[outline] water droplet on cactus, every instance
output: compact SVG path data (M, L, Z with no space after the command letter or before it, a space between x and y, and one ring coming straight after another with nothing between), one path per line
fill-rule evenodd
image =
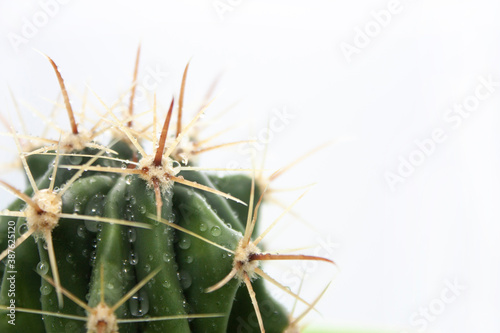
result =
M68 333L72 333L78 331L78 326L75 322L71 322L66 323L65 328L65 332Z
M212 236L216 237L221 235L221 231L222 232L220 227L216 226L215 226L211 228L211 232Z
M146 273L149 273L151 270L151 266L148 264L144 265L144 268L143 268Z
M138 263L138 259L136 254L133 252L130 254L129 261L131 265L136 265Z
M128 186L129 185L132 183L132 176L129 175L125 177L125 182Z
M179 274L180 282L183 289L185 289L189 288L192 284L192 278L189 272L182 270Z
M179 241L179 246L180 248L185 250L189 249L189 248L191 245L191 240L188 238L184 238Z
M78 225L77 232L77 236L81 238L84 238L86 235L86 230L85 225L80 225L79 227Z
M191 256L187 256L186 258L186 262L190 264L191 263L193 262L193 257Z
M38 273L42 275L46 275L48 272L49 268L49 264L47 262L43 261L42 261L38 263L37 268Z
M136 241L137 235L136 230L132 228L129 228L127 233L128 241L132 243Z
M74 255L72 253L68 253L66 256L66 261L71 264L75 263L74 262Z
M203 232L207 230L207 228L208 228L206 224L202 223L201 222L199 229L201 229L199 230Z
M168 280L165 280L162 284L163 287L167 289L170 288L171 284Z
M29 228L27 224L28 223L23 223L19 228L19 234L22 235L27 232Z
M52 291L52 287L49 285L44 285L40 287L40 291L42 295L46 296L50 294Z
M169 262L171 261L171 255L169 253L165 253L163 256L163 261L168 263Z
M81 156L77 155L72 155L74 156L69 156L69 160L70 164L77 165L81 164L83 159Z
M74 213L80 213L81 209L81 203L77 202L74 205Z
M147 294L145 290L139 290L134 296L133 295L129 301L129 306L131 315L137 317L141 317L145 315L149 312L149 299Z
M85 221L85 226L88 231L95 233L98 231L98 223L94 221Z

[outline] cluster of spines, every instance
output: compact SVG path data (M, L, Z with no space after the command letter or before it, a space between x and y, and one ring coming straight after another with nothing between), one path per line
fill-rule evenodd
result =
M259 236L252 240L260 205L266 193L267 183L282 174L288 167L279 170L266 180L259 169L250 176L241 174L219 178L199 171L206 170L187 162L195 154L238 143L201 147L209 140L193 141L182 147L183 139L207 108L209 103L200 110L187 126L182 126L183 99L189 62L184 71L178 105L176 134L167 141L174 103L172 99L159 139L133 128L133 103L140 48L137 56L128 114L122 121L98 98L107 111L90 131L82 131L77 124L63 79L52 59L48 58L55 71L72 129L58 141L42 140L51 144L28 152L23 152L18 134L9 126L31 186L24 193L3 181L2 185L19 197L7 210L2 212L2 229L10 219L17 216L16 268L24 269L18 281L20 285L31 284L18 299L17 312L44 315L44 329L48 331L73 330L85 319L88 332L116 332L120 323L120 331L181 332L195 331L220 332L237 328L236 318L255 310L259 330L291 332L298 322L288 318L282 306L269 296L262 282L266 279L312 309L316 301L310 304L269 276L259 267L259 262L266 260L317 260L334 263L328 259L313 256L273 254L261 251L257 246L268 232L293 206L301 196ZM131 315L124 303L143 287L151 308L147 318L127 319ZM107 147L94 141L102 132L117 127L121 134ZM1 304L8 305L8 276L6 268L0 298ZM92 235L81 228L83 221L98 224L98 234ZM30 322L27 318L17 323L41 332L41 320ZM148 155L139 141L150 138L156 151ZM259 308L263 298L272 303L273 311L264 313ZM153 108L154 120L152 126L156 130L156 95ZM13 246L6 248L0 257L6 257ZM241 296L243 289L248 289L248 297ZM254 200L255 191L260 192L259 200ZM8 330L7 319L0 324ZM38 272L29 271L38 264ZM46 156L51 156L51 162L46 164ZM39 287L40 301L35 296ZM63 302L63 294L71 300ZM242 169L224 171L249 171ZM235 298L240 301L233 306Z

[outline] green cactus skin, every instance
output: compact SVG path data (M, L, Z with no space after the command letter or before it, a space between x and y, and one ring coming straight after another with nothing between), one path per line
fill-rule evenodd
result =
M256 320L257 315L246 285L234 277L212 293L206 290L220 282L233 268L235 254L245 231L250 207L220 196L217 190L250 204L253 181L248 174L235 174L221 177L191 170L183 170L173 178L142 177L150 171L131 163L142 158L143 152L126 139L116 139L108 147L118 155L106 153L90 145L80 150L72 150L70 156L56 156L59 150L52 146L47 149L51 154L30 154L25 162L36 182L36 187L29 180L23 196L31 198L42 189L65 189L61 197L62 211L58 216L58 225L50 232L65 301L60 305L50 260L48 244L42 236L32 235L15 249L15 268L0 266L3 275L0 296L0 332L22 332L39 333L84 332L105 333L114 332L117 324L120 332L261 332ZM262 278L253 280L253 286L266 332L284 332L290 322L285 308L270 296ZM26 230L27 208L33 205L18 192L13 191L19 196L0 217L0 251L5 251L12 233L9 227L15 224L15 238L19 239ZM9 293L10 270L16 270L16 326L9 324L6 309L12 297ZM70 116L69 100L57 67L49 58L56 72ZM173 161L175 154L154 160L156 166L164 167L164 160ZM104 320L98 315L100 305L111 312ZM202 185L205 189L195 188L182 184L183 180ZM165 141L172 106L164 126ZM255 188L255 198L260 197L260 188ZM187 71L186 66L182 84L183 92ZM156 149L163 152L164 140ZM77 127L73 119L72 127L75 136ZM10 217L20 211L24 216ZM251 213L257 207L254 199ZM42 208L38 215L47 213Z

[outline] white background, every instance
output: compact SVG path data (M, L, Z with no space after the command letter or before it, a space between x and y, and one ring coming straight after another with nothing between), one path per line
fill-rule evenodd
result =
M42 98L56 99L59 89L50 65L33 47L54 58L71 90L75 109L79 110L86 83L110 104L130 86L136 47L142 42L140 77L147 75L147 67L169 73L157 87L158 99L164 108L177 93L184 66L191 59L186 96L191 116L213 79L223 70L224 74L217 89L218 98L207 112L207 119L235 101L242 101L220 121L219 129L243 120L246 124L227 134L226 140L239 140L260 133L276 110L285 110L295 117L282 129L274 133L265 167L276 169L330 138L342 140L310 158L277 181L276 187L290 187L319 182L295 209L320 232L316 233L291 217L269 237L267 247L300 247L331 239L336 245L323 253L340 264L339 274L321 266L309 270L309 283L318 287L303 294L310 301L335 274L335 280L317 307L324 317L312 314L309 321L330 323L332 327L365 327L414 332L498 332L500 328L500 247L499 243L500 133L499 119L500 85L457 127L443 117L449 109L474 95L480 76L500 82L500 5L494 1L447 1L401 0L385 26L376 23L373 13L389 8L391 1L226 1L200 0L167 4L160 1L70 1L59 6L45 23L42 1L0 2L0 112L14 114L8 86L18 98L48 116L52 105ZM416 168L392 189L386 179L387 172L396 173L401 161L419 153L415 140L426 141L437 127L447 136ZM357 29L373 28L371 37L349 58L342 51L341 45L356 45ZM234 149L221 154L206 154L205 162L217 167L237 154L237 159L249 162ZM442 309L442 294L450 295L445 281L456 281L466 289ZM26 106L22 106L31 134L40 134L41 123ZM413 320L420 308L434 307L434 317L418 324ZM21 174L3 173L1 179L11 181L14 174L22 185ZM281 197L288 205L300 191ZM281 212L268 208L266 222ZM12 150L12 140L3 137L2 146ZM230 10L218 12L214 5L225 3ZM38 28L26 35L26 25L39 24ZM3 206L12 199L10 193L1 195ZM59 124L66 129L67 121L61 112ZM88 100L103 111L92 95ZM146 103L138 104L139 111L147 110ZM12 38L25 38L17 45Z

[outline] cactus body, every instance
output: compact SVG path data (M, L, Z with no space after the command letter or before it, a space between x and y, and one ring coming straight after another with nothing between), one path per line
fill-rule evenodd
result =
M247 215L255 210L260 188L253 189L252 177L244 173L221 177L194 170L176 170L183 163L174 161L177 151L165 157L164 146L172 109L172 103L156 152L148 156L132 139L122 123L117 125L126 135L113 141L108 149L90 141L86 146L65 150L70 153L60 157L61 145L47 147L48 153L29 155L24 165L30 170L29 185L22 193L11 189L18 197L0 217L0 250L6 257L0 270L3 275L0 296L0 332L7 332L146 332L260 332L265 326L266 332L283 332L290 322L284 307L270 296L261 278L250 276L254 272L240 271L209 293L209 288L221 282L238 265L235 256L247 230ZM48 211L36 195L45 191L60 201L61 209L54 213ZM56 221L56 227L39 227L37 215ZM253 291L249 294L240 276L249 276L247 283L253 283ZM16 305L15 326L9 316L11 303ZM12 240L22 239L24 234L30 236L15 249ZM62 89L64 84L52 60ZM77 135L77 127L72 119L73 135ZM13 273L15 277L15 291L11 289ZM257 324L257 305L262 310ZM253 261L251 252L245 260ZM13 254L16 260L7 261ZM183 135L178 129L177 138Z

